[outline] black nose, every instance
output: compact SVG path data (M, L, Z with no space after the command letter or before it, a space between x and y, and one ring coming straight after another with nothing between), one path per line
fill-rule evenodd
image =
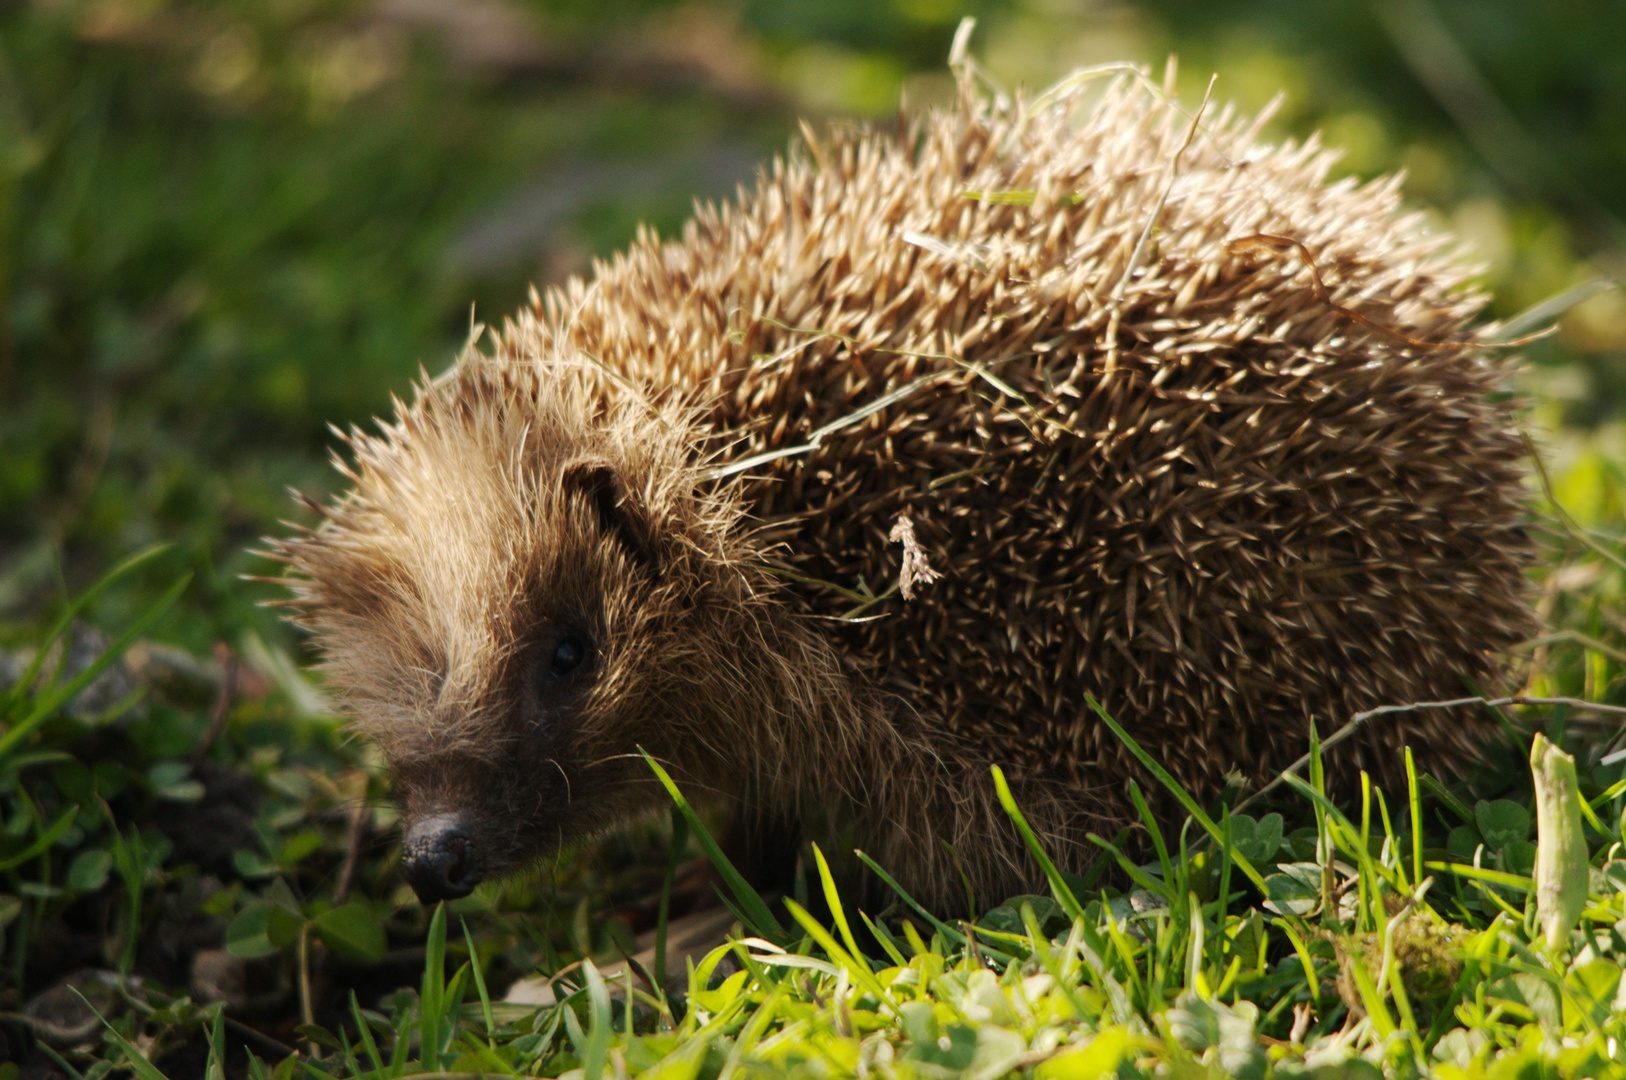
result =
M404 841L403 864L407 879L421 902L426 905L467 896L483 878L478 852L458 819L448 816L437 816L418 821L409 828Z

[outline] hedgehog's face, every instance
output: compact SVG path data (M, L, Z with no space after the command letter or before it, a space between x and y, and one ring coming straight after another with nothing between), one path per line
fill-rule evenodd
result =
M566 610L536 615L522 639L514 642L500 671L467 705L452 705L461 715L449 715L439 700L422 700L416 711L425 718L425 731L380 730L358 709L357 725L374 733L391 763L404 834L403 869L424 903L464 895L483 879L499 876L555 851L572 838L615 820L620 760L602 761L603 733L622 726L601 698L615 649L608 644L602 612L571 604ZM455 739L438 737L435 728L458 732Z
M331 525L289 546L292 563L306 578L296 597L326 654L328 677L362 732L377 742L391 765L402 815L406 875L425 902L464 895L480 881L523 868L578 837L599 832L660 801L638 749L663 757L705 718L677 714L669 702L697 700L680 687L699 647L691 613L706 591L676 535L684 532L673 496L649 506L651 462L618 460L526 440L530 462L517 477L490 454L435 448L428 465L408 473L413 461L397 458L387 475L361 473L357 498L334 512Z
M420 720L415 730L374 731L392 762L405 828L404 868L412 885L425 902L464 894L483 878L498 876L558 851L564 843L619 823L651 800L650 772L637 752L665 753L680 722L663 707L686 625L684 611L693 605L662 602L674 584L648 509L617 468L601 458L576 458L540 482L504 528L507 537L526 540L492 567L483 603L470 604L465 623L426 643L441 671L461 673L412 708ZM490 536L464 536L462 544L490 543ZM450 514L435 527L458 531Z

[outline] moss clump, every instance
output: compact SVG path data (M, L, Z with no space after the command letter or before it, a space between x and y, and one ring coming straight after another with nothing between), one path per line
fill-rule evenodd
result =
M1448 921L1426 906L1403 909L1394 896L1384 898L1391 909L1392 964L1397 967L1406 996L1420 1023L1429 1023L1437 1011L1444 1007L1461 977L1463 952L1473 933L1470 929ZM1336 950L1339 965L1337 987L1341 998L1355 1015L1366 1014L1351 967L1351 958L1356 956L1375 982L1383 968L1384 944L1382 932L1370 931L1342 936L1330 935Z

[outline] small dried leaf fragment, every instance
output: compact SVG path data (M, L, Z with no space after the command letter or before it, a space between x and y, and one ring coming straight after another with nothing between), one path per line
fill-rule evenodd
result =
M905 513L900 513L895 520L893 527L888 536L888 543L901 543L903 547L903 559L899 577L899 590L905 602L911 600L914 594L914 587L917 583L929 584L943 575L931 568L926 555L915 534L911 518Z

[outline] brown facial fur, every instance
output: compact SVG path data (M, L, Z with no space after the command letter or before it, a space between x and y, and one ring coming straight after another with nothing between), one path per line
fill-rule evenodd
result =
M1495 685L1499 652L1530 634L1520 446L1509 405L1492 397L1504 369L1460 342L1483 298L1460 290L1467 271L1399 204L1395 182L1324 184L1332 156L1314 144L1268 147L1228 111L1212 118L1169 173L1187 118L1127 81L1088 109L1077 91L1036 109L975 99L916 121L903 137L841 133L770 169L735 206L703 207L676 243L643 234L627 253L517 315L487 356L471 350L377 437L351 434L353 488L319 529L284 544L297 606L325 649L329 682L394 767L407 821L454 809L473 822L488 872L509 871L663 802L635 748L668 761L680 782L764 815L828 817L927 901L950 907L962 893L946 839L989 901L1035 881L987 780L996 762L1063 864L1088 862L1087 832L1110 832L1132 816L1124 782L1145 776L1084 703L1092 693L1202 799L1229 769L1267 779L1357 710ZM1482 717L1434 712L1393 717L1340 749L1336 769L1394 780L1407 742L1429 767L1448 769L1478 745ZM1315 298L1301 261L1237 252L1229 242L1258 232L1293 238L1311 250L1335 300L1432 348L1359 326ZM892 592L902 553L886 536L906 511L939 579L905 602ZM592 640L592 666L570 685L539 684L537 673L562 633ZM1166 186L1167 202L1130 277L1131 254Z

